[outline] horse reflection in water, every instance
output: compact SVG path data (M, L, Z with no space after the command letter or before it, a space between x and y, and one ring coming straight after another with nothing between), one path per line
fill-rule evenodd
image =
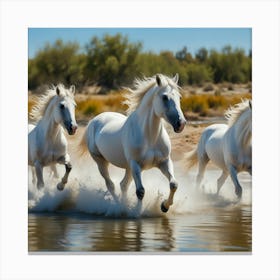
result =
M141 174L142 170L158 167L169 181L170 187L169 198L161 203L161 210L166 213L173 202L174 194L177 188L178 184L174 177L173 164L170 157L171 145L169 137L161 119L163 119L171 125L176 133L182 132L185 126L186 121L180 107L180 97L178 85L178 74L172 79L160 74L154 77L141 80L136 80L134 84L135 88L134 90L129 89L126 102L128 109L129 116L127 117L119 113L109 112L102 113L91 120L88 125L85 132L80 145L82 153L88 150L92 157L98 165L99 171L105 180L106 186L116 201L118 199L114 191L115 187L109 175L108 168L109 163L126 170L125 175L120 184L124 199L126 199L128 187L133 177L136 187L136 194L140 202L143 199L145 191L142 183Z
M238 172L245 171L252 174L252 108L251 101L245 100L231 108L225 114L229 124L213 124L206 128L202 134L197 147L195 150L188 154L188 168L198 163L197 187L201 184L207 163L211 160L217 166L222 169L222 173L217 182L217 195L229 174L230 175L235 187L235 192L239 199L242 197L242 188L237 177Z

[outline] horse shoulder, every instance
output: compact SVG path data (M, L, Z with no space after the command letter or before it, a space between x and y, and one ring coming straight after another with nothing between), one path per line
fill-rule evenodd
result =
M139 153L145 148L145 138L142 130L140 125L137 121L137 115L133 113L128 117L126 122L122 130L122 138L124 146L133 152L138 154Z
M155 147L160 150L162 155L165 157L169 156L169 155L171 151L171 143L170 138L165 128L163 127L159 138L158 139L157 143Z

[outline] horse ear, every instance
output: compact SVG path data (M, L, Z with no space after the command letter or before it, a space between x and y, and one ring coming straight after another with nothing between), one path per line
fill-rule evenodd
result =
M70 87L70 91L74 96L75 92L75 85L71 85Z
M159 87L160 86L162 85L161 79L159 74L157 74L156 77L156 81Z
M57 85L56 90L57 95L61 94L60 93L60 90L58 86Z
M250 99L249 101L249 106L251 110L252 108L252 103Z
M177 72L173 78L173 81L177 84L179 79L179 75Z

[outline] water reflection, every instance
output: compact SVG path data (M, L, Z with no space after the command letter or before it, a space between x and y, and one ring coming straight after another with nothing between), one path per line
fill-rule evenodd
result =
M50 214L29 214L29 251L46 251L107 252L111 251L126 252L205 252L238 251L251 251L252 230L251 229L251 206L236 206L227 208L213 208L193 214L188 214L166 217L134 219L122 219L102 218L78 213Z

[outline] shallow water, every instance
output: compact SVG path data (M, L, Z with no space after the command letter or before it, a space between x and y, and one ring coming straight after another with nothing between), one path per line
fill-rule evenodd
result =
M143 252L237 252L251 251L251 211L250 207L234 207L234 209L222 210L224 209L213 209L207 213L203 213L188 215L180 215L176 217L143 218L133 219L115 219L95 217L91 215L79 214L29 214L29 251L45 251L108 252L112 251Z
M143 177L146 193L142 204L137 203L134 192L135 186L131 185L127 204L115 203L107 193L101 178L93 174L94 178L88 177L82 182L76 178L67 187L63 192L57 191L52 181L42 192L37 192L36 188L29 186L28 242L30 252L123 252L151 252L155 253L172 252L197 252L201 253L216 252L252 252L252 218L251 195L251 177L244 173L239 176L243 191L242 201L237 201L234 192L232 182L228 179L222 189L219 197L215 195L215 183L221 171L216 170L209 170L204 181L204 190L197 191L193 185L195 172L188 175L180 174L178 179L180 187L175 196L174 204L166 215L160 212L160 203L168 194L168 182L155 170L147 172ZM118 172L113 170L113 178L115 182L120 181L121 177Z

